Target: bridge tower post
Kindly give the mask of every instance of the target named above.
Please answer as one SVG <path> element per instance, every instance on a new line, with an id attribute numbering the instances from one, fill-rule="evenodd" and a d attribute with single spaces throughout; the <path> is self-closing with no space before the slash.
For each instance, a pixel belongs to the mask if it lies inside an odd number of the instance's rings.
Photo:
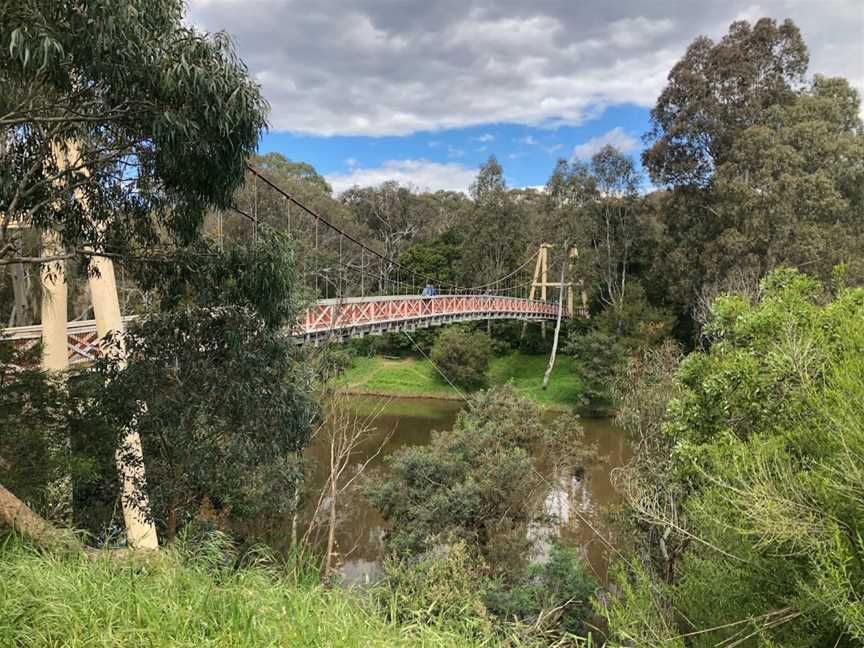
<path id="1" fill-rule="evenodd" d="M 560 296 L 562 300 L 566 291 L 567 307 L 571 317 L 575 316 L 572 282 L 552 282 L 548 281 L 549 261 L 549 250 L 555 247 L 554 244 L 544 243 L 540 245 L 528 299 L 536 299 L 538 287 L 541 300 L 546 301 L 548 297 L 548 289 L 556 287 L 562 289 Z M 579 255 L 576 247 L 569 249 L 568 258 L 570 264 Z M 583 289 L 582 302 L 582 312 L 586 307 L 586 297 Z M 541 330 L 544 340 L 546 331 L 545 322 L 541 322 Z M 524 336 L 527 324 L 523 324 L 522 336 Z"/>

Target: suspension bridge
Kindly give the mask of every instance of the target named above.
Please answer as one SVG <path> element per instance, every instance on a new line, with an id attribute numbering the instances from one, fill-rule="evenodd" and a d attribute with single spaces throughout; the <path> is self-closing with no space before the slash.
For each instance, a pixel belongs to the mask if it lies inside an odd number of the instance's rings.
<path id="1" fill-rule="evenodd" d="M 251 222 L 254 237 L 258 227 L 259 179 L 263 187 L 285 200 L 289 233 L 292 227 L 290 206 L 294 205 L 307 217 L 302 235 L 294 237 L 305 242 L 300 249 L 301 275 L 309 292 L 317 297 L 295 325 L 285 331 L 299 343 L 318 343 L 389 332 L 408 331 L 458 322 L 505 319 L 542 322 L 556 319 L 560 313 L 569 316 L 574 313 L 572 285 L 548 282 L 548 245 L 544 245 L 517 268 L 493 280 L 474 286 L 460 286 L 421 274 L 376 250 L 307 206 L 254 168 L 248 167 L 254 179 L 254 201 L 251 210 L 232 209 Z M 66 353 L 60 364 L 90 363 L 100 352 L 100 338 L 106 331 L 105 322 L 101 323 L 92 277 L 91 288 L 96 319 L 73 321 L 52 321 L 47 328 L 66 330 Z M 7 340 L 22 348 L 32 347 L 47 336 L 41 325 L 0 328 L 0 340 Z M 112 267 L 110 274 L 109 299 L 119 315 Z M 124 327 L 134 320 L 134 316 L 114 318 L 115 324 L 106 330 L 115 330 L 118 318 Z M 548 288 L 556 288 L 562 304 L 548 300 Z M 42 322 L 47 320 L 44 299 Z M 100 292 L 104 294 L 106 286 L 101 280 Z M 583 296 L 583 307 L 577 311 L 585 316 Z M 220 215 L 219 228 L 220 242 L 222 231 Z"/>

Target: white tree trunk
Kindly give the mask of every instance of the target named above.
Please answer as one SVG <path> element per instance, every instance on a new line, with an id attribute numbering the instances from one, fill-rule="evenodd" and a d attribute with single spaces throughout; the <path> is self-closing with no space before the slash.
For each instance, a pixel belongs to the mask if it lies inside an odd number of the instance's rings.
<path id="1" fill-rule="evenodd" d="M 128 544 L 135 549 L 158 549 L 158 539 L 155 527 L 152 521 L 147 520 L 150 511 L 149 500 L 144 490 L 146 483 L 141 440 L 133 422 L 124 431 L 123 441 L 117 449 L 115 457 L 122 485 L 122 506 Z M 89 283 L 98 337 L 102 340 L 109 332 L 122 333 L 124 329 L 118 299 L 113 262 L 109 259 L 97 257 L 92 261 L 93 269 L 99 274 L 90 273 Z M 124 357 L 120 360 L 125 362 L 125 350 L 121 344 L 120 352 Z M 137 492 L 140 486 L 143 492 Z"/>
<path id="2" fill-rule="evenodd" d="M 42 368 L 47 371 L 65 371 L 69 367 L 67 341 L 67 313 L 68 287 L 66 281 L 66 261 L 57 261 L 40 265 L 40 274 L 42 289 L 41 311 L 43 352 L 42 357 Z M 44 256 L 55 256 L 64 253 L 56 231 L 48 230 L 42 234 L 42 252 Z"/>
<path id="3" fill-rule="evenodd" d="M 562 317 L 564 301 L 564 283 L 566 263 L 562 261 L 562 266 L 559 283 L 559 300 L 556 326 L 554 332 L 553 345 L 548 365 L 543 377 L 542 389 L 547 389 L 552 371 L 554 367 L 559 339 Z"/>

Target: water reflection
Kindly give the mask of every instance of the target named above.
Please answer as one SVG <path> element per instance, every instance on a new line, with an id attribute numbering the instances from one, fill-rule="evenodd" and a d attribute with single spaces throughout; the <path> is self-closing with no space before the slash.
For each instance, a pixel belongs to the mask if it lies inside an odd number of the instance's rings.
<path id="1" fill-rule="evenodd" d="M 631 453 L 623 432 L 608 420 L 584 419 L 585 443 L 596 444 L 602 458 L 588 466 L 584 474 L 555 474 L 555 469 L 538 456 L 538 468 L 548 480 L 549 487 L 544 506 L 547 519 L 529 529 L 529 534 L 536 542 L 534 560 L 541 561 L 547 557 L 553 540 L 578 547 L 600 580 L 605 580 L 609 549 L 603 539 L 610 533 L 603 514 L 607 507 L 616 501 L 616 495 L 609 478 L 610 469 L 629 460 Z M 356 469 L 373 456 L 384 443 L 382 452 L 369 463 L 367 470 L 380 475 L 385 458 L 401 447 L 429 444 L 432 430 L 449 430 L 462 406 L 458 401 L 392 398 L 384 405 L 380 397 L 350 397 L 351 408 L 362 418 L 380 409 L 374 424 L 375 429 L 368 434 L 352 458 L 352 469 Z M 350 583 L 374 582 L 379 572 L 379 561 L 384 552 L 384 520 L 357 490 L 342 495 L 337 510 L 336 550 L 340 558 L 342 575 Z M 319 442 L 307 449 L 307 460 L 311 468 L 310 485 L 314 492 L 324 484 L 329 458 L 329 446 Z"/>

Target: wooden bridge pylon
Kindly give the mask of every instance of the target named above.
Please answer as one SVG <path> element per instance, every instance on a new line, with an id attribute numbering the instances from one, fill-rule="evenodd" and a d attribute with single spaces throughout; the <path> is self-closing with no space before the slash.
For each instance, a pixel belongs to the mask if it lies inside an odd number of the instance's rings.
<path id="1" fill-rule="evenodd" d="M 548 258 L 550 249 L 555 247 L 554 244 L 544 243 L 540 246 L 529 295 L 529 299 L 535 299 L 537 289 L 540 288 L 540 301 L 548 301 L 548 288 L 560 288 L 562 284 L 558 282 L 549 282 L 548 277 L 549 262 Z M 573 282 L 565 282 L 563 286 L 566 291 L 567 309 L 571 317 L 578 315 L 587 316 L 587 297 L 581 279 L 579 282 L 581 298 L 581 305 L 578 311 L 574 309 Z M 568 255 L 569 261 L 572 265 L 573 259 L 578 258 L 578 249 L 574 247 L 569 250 Z"/>
<path id="2" fill-rule="evenodd" d="M 540 293 L 539 299 L 544 302 L 548 301 L 548 288 L 563 288 L 566 293 L 566 308 L 571 318 L 577 315 L 588 318 L 587 296 L 581 280 L 579 281 L 581 301 L 581 305 L 578 311 L 574 309 L 573 282 L 552 282 L 548 281 L 549 261 L 549 250 L 555 247 L 554 244 L 542 243 L 539 250 L 531 285 L 529 296 L 531 300 L 536 299 L 538 288 Z M 572 247 L 568 253 L 569 264 L 578 256 L 578 248 Z M 541 333 L 545 339 L 545 322 L 541 322 Z M 525 325 L 521 335 L 525 334 Z"/>

